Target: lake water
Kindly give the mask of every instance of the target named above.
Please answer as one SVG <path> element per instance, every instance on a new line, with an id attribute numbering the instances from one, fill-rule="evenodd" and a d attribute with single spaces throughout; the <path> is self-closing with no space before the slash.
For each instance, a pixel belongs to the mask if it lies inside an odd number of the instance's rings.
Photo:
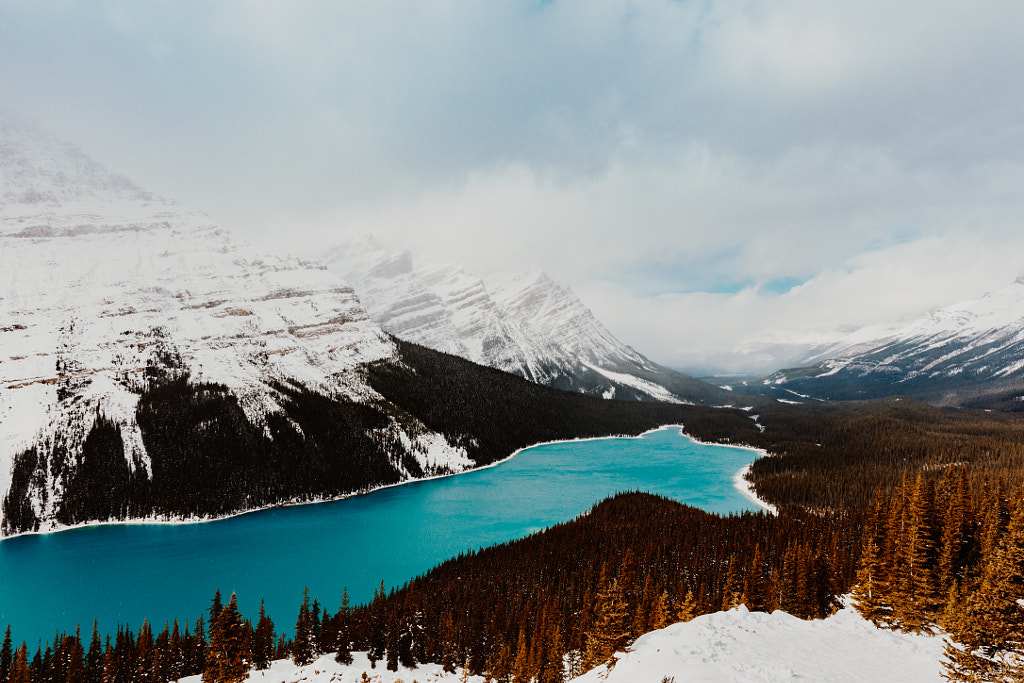
<path id="1" fill-rule="evenodd" d="M 113 631 L 119 623 L 138 627 L 146 617 L 157 631 L 174 618 L 192 621 L 205 611 L 217 587 L 227 597 L 235 590 L 243 615 L 255 617 L 262 597 L 278 631 L 292 629 L 305 585 L 333 613 L 339 605 L 343 587 L 347 587 L 354 604 L 369 600 L 383 579 L 387 587 L 399 585 L 460 552 L 522 537 L 545 527 L 571 519 L 617 491 L 641 489 L 719 513 L 757 509 L 732 484 L 737 471 L 756 457 L 750 450 L 698 444 L 680 434 L 679 428 L 665 428 L 634 439 L 621 438 L 557 443 L 532 447 L 498 466 L 446 478 L 410 483 L 334 502 L 266 510 L 210 523 L 171 525 L 106 525 L 0 541 L 0 629 L 10 622 L 16 642 L 28 641 L 33 650 L 39 639 L 52 640 L 56 630 L 73 632 L 79 622 L 86 638 L 96 617 L 101 633 Z"/>

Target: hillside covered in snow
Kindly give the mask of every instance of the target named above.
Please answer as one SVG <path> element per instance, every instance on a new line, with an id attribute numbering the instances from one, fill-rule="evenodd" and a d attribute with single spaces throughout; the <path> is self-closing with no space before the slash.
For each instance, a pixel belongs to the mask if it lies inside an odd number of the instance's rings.
<path id="1" fill-rule="evenodd" d="M 5 121 L 0 124 L 0 406 L 0 490 L 5 496 L 3 530 L 10 533 L 110 517 L 189 514 L 166 502 L 125 511 L 109 501 L 92 500 L 80 510 L 69 509 L 71 492 L 96 491 L 95 480 L 151 480 L 170 464 L 153 462 L 161 410 L 168 411 L 171 401 L 148 402 L 150 430 L 139 424 L 140 402 L 158 388 L 178 381 L 203 389 L 181 399 L 193 406 L 216 404 L 224 423 L 240 421 L 232 431 L 271 435 L 288 433 L 309 441 L 312 422 L 288 414 L 313 395 L 350 406 L 380 400 L 361 377 L 360 367 L 395 356 L 392 341 L 365 313 L 352 290 L 321 266 L 292 258 L 265 254 L 237 241 L 203 215 L 154 196 L 100 166 L 72 146 L 57 142 L 31 128 Z M 362 419 L 367 442 L 378 444 L 374 477 L 351 479 L 356 489 L 373 483 L 378 475 L 393 480 L 472 467 L 464 451 L 407 417 L 400 419 L 381 411 L 371 419 Z M 276 502 L 277 494 L 267 491 L 259 502 Z M 218 419 L 208 414 L 206 428 L 211 434 Z M 111 450 L 122 450 L 123 458 L 110 460 Z M 150 491 L 157 498 L 174 493 Z"/>
<path id="2" fill-rule="evenodd" d="M 557 388 L 613 398 L 720 405 L 735 402 L 731 393 L 661 366 L 616 339 L 568 287 L 558 283 L 539 270 L 508 276 L 494 274 L 482 279 L 458 265 L 435 263 L 405 251 L 389 251 L 369 237 L 337 245 L 321 255 L 326 265 L 354 286 L 372 319 L 398 337 Z"/>

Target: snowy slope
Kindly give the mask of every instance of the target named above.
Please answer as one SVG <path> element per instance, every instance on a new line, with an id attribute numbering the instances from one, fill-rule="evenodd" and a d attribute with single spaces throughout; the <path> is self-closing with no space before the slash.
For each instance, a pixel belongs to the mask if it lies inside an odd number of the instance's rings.
<path id="1" fill-rule="evenodd" d="M 360 401 L 378 398 L 359 376 L 364 364 L 395 356 L 392 341 L 367 315 L 351 289 L 322 266 L 292 258 L 265 254 L 238 242 L 204 216 L 148 194 L 85 157 L 80 151 L 19 125 L 0 120 L 0 496 L 9 491 L 14 456 L 35 444 L 59 445 L 72 463 L 99 412 L 121 424 L 128 466 L 148 468 L 148 460 L 134 414 L 149 366 L 166 367 L 195 381 L 223 384 L 236 396 L 247 418 L 258 426 L 268 413 L 279 410 L 275 383 L 288 382 L 326 395 Z M 462 469 L 472 464 L 461 451 L 415 428 L 407 443 L 428 439 L 432 448 L 413 449 L 424 467 Z M 33 502 L 45 525 L 61 495 L 62 481 L 53 476 Z"/>
<path id="2" fill-rule="evenodd" d="M 539 270 L 506 277 L 496 275 L 480 278 L 457 265 L 431 263 L 406 252 L 393 252 L 380 247 L 371 237 L 332 247 L 322 257 L 330 268 L 354 286 L 372 318 L 386 330 L 404 339 L 510 372 L 541 384 L 613 398 L 720 404 L 732 402 L 730 394 L 653 363 L 612 336 L 569 288 L 556 283 Z"/>
<path id="3" fill-rule="evenodd" d="M 1024 275 L 1009 286 L 976 299 L 935 310 L 907 324 L 864 328 L 816 349 L 805 359 L 803 368 L 777 372 L 766 381 L 769 386 L 830 398 L 855 398 L 902 394 L 920 397 L 939 403 L 952 404 L 996 398 L 1001 394 L 1011 400 L 1024 393 L 1024 279 Z"/>
<path id="4" fill-rule="evenodd" d="M 899 681 L 903 683 L 940 683 L 943 638 L 899 633 L 877 629 L 848 608 L 825 620 L 803 621 L 784 613 L 752 613 L 741 607 L 730 611 L 710 614 L 641 636 L 610 671 L 601 666 L 575 679 L 571 683 L 659 683 L 666 677 L 678 683 L 770 683 L 803 680 L 819 683 L 875 683 L 881 681 Z M 463 676 L 461 671 L 446 675 L 439 665 L 423 665 L 413 669 L 387 670 L 382 661 L 371 669 L 364 654 L 355 652 L 353 665 L 339 666 L 330 654 L 305 667 L 298 667 L 287 660 L 274 662 L 270 670 L 250 673 L 250 683 L 353 683 L 367 679 L 381 683 L 413 682 L 454 683 L 465 680 L 482 683 L 484 677 Z M 182 679 L 188 683 L 199 683 L 199 676 Z"/>
<path id="5" fill-rule="evenodd" d="M 941 658 L 945 640 L 939 637 L 906 634 L 879 629 L 864 620 L 850 607 L 824 620 L 802 620 L 783 612 L 766 613 L 750 612 L 741 606 L 732 610 L 705 615 L 640 637 L 610 671 L 600 667 L 576 679 L 574 683 L 636 683 L 642 681 L 660 682 L 666 675 L 680 683 L 687 681 L 718 683 L 778 682 L 804 680 L 820 683 L 864 683 L 882 681 L 900 681 L 904 683 L 937 683 L 941 680 Z"/>

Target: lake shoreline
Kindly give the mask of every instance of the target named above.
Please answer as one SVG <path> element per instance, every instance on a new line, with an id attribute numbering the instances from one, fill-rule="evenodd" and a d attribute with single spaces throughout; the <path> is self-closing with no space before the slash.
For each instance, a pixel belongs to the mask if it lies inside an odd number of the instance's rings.
<path id="1" fill-rule="evenodd" d="M 21 532 L 0 538 L 0 543 L 12 539 L 31 536 L 39 536 L 104 526 L 169 526 L 214 523 L 269 510 L 334 502 L 400 486 L 446 478 L 493 468 L 508 462 L 526 450 L 549 445 L 618 439 L 639 439 L 649 434 L 668 429 L 679 429 L 680 435 L 699 445 L 727 447 L 753 451 L 761 457 L 770 456 L 766 451 L 755 447 L 702 441 L 686 433 L 683 424 L 666 424 L 645 431 L 637 435 L 624 434 L 554 440 L 535 443 L 518 449 L 506 457 L 485 465 L 448 473 L 408 479 L 355 492 L 310 500 L 285 501 L 217 516 L 191 517 L 174 518 L 165 516 L 141 517 L 123 520 L 91 521 L 73 525 L 56 525 L 45 530 Z M 746 478 L 750 465 L 745 465 L 733 478 L 734 485 L 744 497 L 766 511 L 777 514 L 774 506 L 758 498 Z"/>

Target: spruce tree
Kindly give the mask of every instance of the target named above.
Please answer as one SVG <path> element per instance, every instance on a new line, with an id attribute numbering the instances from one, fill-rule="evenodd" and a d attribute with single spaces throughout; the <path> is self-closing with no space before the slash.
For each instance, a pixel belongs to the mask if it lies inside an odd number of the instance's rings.
<path id="1" fill-rule="evenodd" d="M 64 639 L 72 641 L 66 649 L 66 653 L 67 659 L 64 680 L 67 683 L 85 683 L 85 654 L 81 644 L 79 629 L 76 629 L 76 635 L 70 639 Z"/>
<path id="2" fill-rule="evenodd" d="M 626 606 L 616 579 L 606 584 L 597 594 L 595 608 L 595 617 L 591 630 L 586 636 L 586 647 L 584 653 L 584 668 L 587 670 L 604 663 L 610 662 L 614 653 L 625 648 L 629 644 L 630 636 L 627 624 Z"/>
<path id="3" fill-rule="evenodd" d="M 23 643 L 16 650 L 12 660 L 11 670 L 9 674 L 8 683 L 32 683 L 31 673 L 27 653 L 27 646 Z"/>
<path id="4" fill-rule="evenodd" d="M 337 626 L 337 633 L 335 645 L 336 651 L 335 660 L 342 664 L 351 664 L 353 660 L 352 654 L 351 609 L 349 597 L 346 586 L 343 591 L 340 609 L 336 616 Z"/>
<path id="5" fill-rule="evenodd" d="M 313 618 L 310 610 L 311 606 L 308 586 L 303 590 L 303 600 L 300 606 L 295 628 L 295 633 L 292 648 L 292 660 L 299 666 L 311 663 L 315 658 L 313 628 Z"/>
<path id="6" fill-rule="evenodd" d="M 261 600 L 256 629 L 253 637 L 252 648 L 253 663 L 256 669 L 263 670 L 268 669 L 274 656 L 274 648 L 275 638 L 273 621 L 266 614 L 263 600 Z"/>
<path id="7" fill-rule="evenodd" d="M 1017 491 L 1017 503 L 1003 537 L 983 560 L 985 564 L 981 584 L 978 589 L 965 598 L 962 616 L 954 621 L 950 635 L 952 642 L 946 648 L 947 661 L 945 665 L 947 676 L 953 681 L 999 681 L 1024 679 L 1024 541 L 1024 489 Z"/>
<path id="8" fill-rule="evenodd" d="M 921 630 L 935 616 L 937 584 L 933 565 L 934 536 L 931 524 L 932 512 L 929 503 L 928 489 L 919 473 L 904 510 L 904 526 L 901 545 L 897 553 L 897 566 L 899 570 L 898 588 L 893 597 L 893 613 L 900 628 L 915 631 Z"/>
<path id="9" fill-rule="evenodd" d="M 516 651 L 512 667 L 512 678 L 516 681 L 528 681 L 533 677 L 534 673 L 530 667 L 530 652 L 524 628 L 520 628 L 517 641 Z"/>
<path id="10" fill-rule="evenodd" d="M 880 564 L 879 549 L 872 532 L 865 533 L 866 540 L 861 553 L 857 575 L 857 584 L 852 591 L 853 604 L 859 613 L 866 619 L 878 624 L 882 622 L 888 615 L 890 611 L 883 598 L 880 579 Z"/>
<path id="11" fill-rule="evenodd" d="M 98 622 L 94 620 L 89 648 L 86 654 L 85 661 L 85 683 L 102 683 L 104 659 L 103 645 L 98 630 Z"/>
<path id="12" fill-rule="evenodd" d="M 9 623 L 6 628 L 2 644 L 0 647 L 0 683 L 6 683 L 10 673 L 13 662 L 12 637 Z"/>
<path id="13" fill-rule="evenodd" d="M 541 668 L 538 678 L 538 683 L 564 683 L 564 649 L 560 626 L 553 617 L 549 622 L 549 627 L 545 635 L 544 650 Z"/>
<path id="14" fill-rule="evenodd" d="M 663 629 L 670 624 L 669 605 L 669 598 L 667 590 L 662 590 L 658 595 L 651 614 L 650 625 L 653 630 Z"/>
<path id="15" fill-rule="evenodd" d="M 249 654 L 245 648 L 245 635 L 242 617 L 238 609 L 236 596 L 233 592 L 228 604 L 219 610 L 216 622 L 212 627 L 207 657 L 207 666 L 203 676 L 204 683 L 239 683 L 248 675 L 249 665 Z"/>
<path id="16" fill-rule="evenodd" d="M 687 622 L 698 616 L 700 609 L 697 598 L 694 595 L 693 591 L 688 589 L 685 597 L 675 605 L 674 621 L 679 622 Z"/>

